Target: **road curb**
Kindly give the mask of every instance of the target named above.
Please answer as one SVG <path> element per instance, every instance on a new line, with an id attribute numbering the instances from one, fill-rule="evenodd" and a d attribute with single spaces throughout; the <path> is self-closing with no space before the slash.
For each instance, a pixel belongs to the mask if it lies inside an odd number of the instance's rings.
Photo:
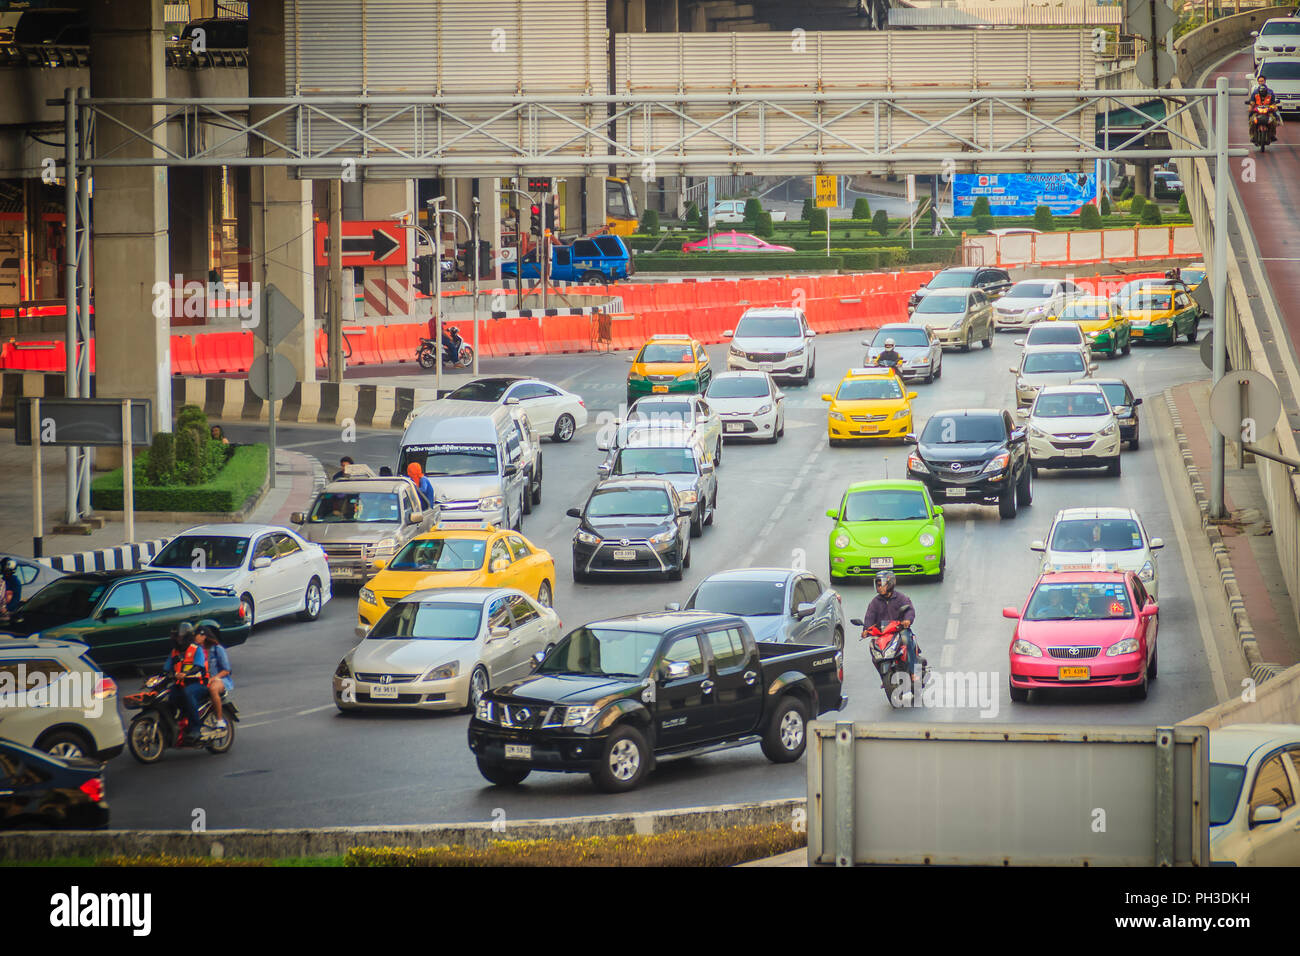
<path id="1" fill-rule="evenodd" d="M 0 861 L 22 861 L 91 856 L 135 855 L 225 858 L 259 858 L 340 856 L 353 847 L 395 846 L 417 848 L 456 844 L 482 848 L 497 840 L 567 839 L 606 835 L 653 834 L 676 830 L 693 831 L 774 823 L 800 825 L 806 801 L 803 797 L 759 802 L 621 814 L 607 814 L 557 819 L 509 820 L 501 809 L 493 810 L 493 820 L 475 823 L 402 826 L 215 830 L 195 833 L 188 830 L 86 831 L 40 831 L 7 833 L 0 843 Z"/>
<path id="2" fill-rule="evenodd" d="M 1164 389 L 1163 394 L 1173 427 L 1174 434 L 1191 489 L 1201 515 L 1201 525 L 1217 565 L 1239 643 L 1253 680 L 1258 684 L 1282 672 L 1283 667 L 1263 661 L 1245 603 L 1238 585 L 1235 572 L 1221 532 L 1211 519 L 1209 498 L 1190 447 L 1172 389 Z"/>

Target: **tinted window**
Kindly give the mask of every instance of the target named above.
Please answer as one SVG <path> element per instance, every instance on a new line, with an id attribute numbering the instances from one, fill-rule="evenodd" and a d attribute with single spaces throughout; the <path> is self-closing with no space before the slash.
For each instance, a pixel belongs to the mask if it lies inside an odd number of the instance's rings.
<path id="1" fill-rule="evenodd" d="M 299 544 L 292 538 L 287 535 L 281 534 L 275 536 L 275 544 L 276 554 L 281 557 L 289 556 L 297 553 L 302 550 Z"/>
<path id="2" fill-rule="evenodd" d="M 596 491 L 588 503 L 586 513 L 587 517 L 611 517 L 615 516 L 638 517 L 659 517 L 672 515 L 672 507 L 670 498 L 664 491 L 657 489 L 615 489 L 607 491 Z"/>
<path id="3" fill-rule="evenodd" d="M 573 255 L 583 257 L 598 257 L 602 254 L 595 243 L 588 239 L 582 239 L 574 242 L 571 248 Z"/>
<path id="4" fill-rule="evenodd" d="M 582 627 L 571 632 L 561 640 L 538 668 L 536 673 L 599 675 L 641 677 L 648 673 L 661 639 L 660 634 L 602 628 Z"/>
<path id="5" fill-rule="evenodd" d="M 1131 606 L 1126 588 L 1120 582 L 1075 582 L 1053 584 L 1049 583 L 1039 584 L 1031 597 L 1024 616 L 1026 621 L 1067 620 L 1098 620 L 1132 618 Z"/>
<path id="6" fill-rule="evenodd" d="M 797 582 L 793 601 L 796 608 L 799 603 L 810 603 L 815 604 L 820 596 L 821 590 L 816 584 L 814 580 L 809 578 L 802 578 Z"/>
<path id="7" fill-rule="evenodd" d="M 689 676 L 699 675 L 704 673 L 703 658 L 699 638 L 695 636 L 690 636 L 675 640 L 665 652 L 662 659 L 664 663 L 671 662 L 690 664 Z"/>
<path id="8" fill-rule="evenodd" d="M 540 616 L 538 611 L 527 598 L 521 595 L 513 595 L 507 600 L 514 622 L 514 626 L 518 627 L 536 619 Z"/>
<path id="9" fill-rule="evenodd" d="M 67 620 L 75 620 L 89 616 L 107 586 L 103 581 L 80 578 L 66 578 L 52 582 L 43 588 L 21 608 L 23 617 L 42 615 Z"/>
<path id="10" fill-rule="evenodd" d="M 1285 35 L 1300 35 L 1300 22 L 1283 20 L 1266 23 L 1260 32 L 1260 36 Z"/>
<path id="11" fill-rule="evenodd" d="M 1033 346 L 1042 345 L 1071 344 L 1081 343 L 1083 339 L 1080 328 L 1073 325 L 1061 325 L 1053 322 L 1041 323 L 1034 325 L 1026 339 L 1026 343 Z"/>
<path id="12" fill-rule="evenodd" d="M 430 602 L 407 602 L 391 607 L 369 633 L 367 639 L 473 640 L 477 636 L 483 607 L 476 605 Z"/>
<path id="13" fill-rule="evenodd" d="M 497 402 L 513 382 L 508 379 L 483 379 L 460 386 L 446 397 L 453 400 L 461 400 L 487 402 Z"/>
<path id="14" fill-rule="evenodd" d="M 1003 441 L 1008 437 L 1001 416 L 936 415 L 929 419 L 920 438 L 921 442 L 929 444 L 963 443 L 972 442 L 982 443 Z"/>
<path id="15" fill-rule="evenodd" d="M 740 632 L 735 628 L 725 630 L 709 632 L 707 636 L 712 654 L 715 667 L 719 672 L 740 666 L 745 662 L 745 652 L 743 642 Z"/>
<path id="16" fill-rule="evenodd" d="M 530 556 L 532 552 L 530 550 L 523 540 L 517 536 L 511 536 L 507 541 L 509 549 L 515 559 L 522 559 Z"/>
<path id="17" fill-rule="evenodd" d="M 176 581 L 157 579 L 147 581 L 147 587 L 151 609 L 155 611 L 171 609 L 195 603 L 192 598 L 187 595 Z"/>
<path id="18" fill-rule="evenodd" d="M 1049 373 L 1080 372 L 1084 370 L 1084 363 L 1081 353 L 1074 351 L 1065 351 L 1061 352 L 1040 352 L 1030 353 L 1025 356 L 1022 372 L 1032 374 Z"/>
<path id="19" fill-rule="evenodd" d="M 138 582 L 119 584 L 107 597 L 103 606 L 103 610 L 114 609 L 118 611 L 119 616 L 133 615 L 143 613 L 145 609 L 145 596 L 142 584 Z"/>
<path id="20" fill-rule="evenodd" d="M 927 285 L 927 289 L 962 288 L 969 287 L 972 283 L 975 270 L 947 270 L 935 276 Z"/>
<path id="21" fill-rule="evenodd" d="M 1074 552 L 1090 552 L 1094 550 L 1115 551 L 1140 549 L 1142 545 L 1141 531 L 1136 521 L 1125 518 L 1104 519 L 1073 519 L 1057 522 L 1050 544 L 1051 550 Z"/>
<path id="22" fill-rule="evenodd" d="M 927 518 L 929 514 L 924 494 L 918 491 L 897 490 L 857 491 L 848 495 L 845 504 L 843 521 L 876 521 L 915 520 Z"/>
<path id="23" fill-rule="evenodd" d="M 1132 400 L 1132 394 L 1125 385 L 1121 383 L 1113 383 L 1109 384 L 1103 384 L 1100 386 L 1109 403 L 1115 408 L 1131 404 Z"/>
<path id="24" fill-rule="evenodd" d="M 612 257 L 624 257 L 626 252 L 618 238 L 611 236 L 599 236 L 592 239 L 598 248 L 607 256 Z"/>
<path id="25" fill-rule="evenodd" d="M 213 535 L 183 535 L 175 538 L 150 562 L 153 567 L 174 568 L 225 569 L 241 567 L 247 554 L 249 538 Z"/>
<path id="26" fill-rule="evenodd" d="M 783 614 L 785 608 L 786 592 L 784 581 L 747 581 L 723 579 L 703 582 L 686 607 L 690 609 L 713 611 L 741 616 L 771 616 Z"/>

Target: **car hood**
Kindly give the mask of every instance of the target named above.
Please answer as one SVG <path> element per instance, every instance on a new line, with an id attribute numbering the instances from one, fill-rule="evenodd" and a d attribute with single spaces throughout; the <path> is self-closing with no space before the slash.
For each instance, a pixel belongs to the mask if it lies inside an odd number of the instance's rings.
<path id="1" fill-rule="evenodd" d="M 1074 621 L 1020 621 L 1017 630 L 1017 637 L 1041 647 L 1080 645 L 1100 645 L 1103 649 L 1124 638 L 1135 637 L 1137 632 L 1137 618 L 1126 619 Z"/>
<path id="2" fill-rule="evenodd" d="M 914 313 L 913 322 L 932 329 L 939 328 L 949 328 L 956 324 L 964 318 L 966 313 L 962 310 L 953 312 Z"/>
<path id="3" fill-rule="evenodd" d="M 244 568 L 195 570 L 190 568 L 164 568 L 160 567 L 156 570 L 162 570 L 174 574 L 199 588 L 234 588 L 244 579 L 248 572 Z"/>
<path id="4" fill-rule="evenodd" d="M 894 548 L 904 546 L 915 542 L 921 532 L 928 528 L 932 528 L 932 523 L 927 518 L 905 521 L 877 521 L 841 523 L 840 528 L 848 534 L 853 544 L 860 548 L 867 549 L 883 546 Z"/>
<path id="5" fill-rule="evenodd" d="M 720 414 L 755 414 L 759 408 L 766 404 L 771 405 L 773 401 L 772 397 L 750 398 L 745 397 L 735 398 L 715 398 L 710 396 L 707 402 Z"/>
<path id="6" fill-rule="evenodd" d="M 960 461 L 964 462 L 986 460 L 1004 449 L 1003 442 L 971 442 L 973 443 L 929 444 L 919 444 L 918 449 L 922 458 L 926 460 L 951 461 Z"/>
<path id="7" fill-rule="evenodd" d="M 757 352 L 776 352 L 787 353 L 800 347 L 805 343 L 801 337 L 750 337 L 736 337 L 732 339 L 732 344 L 741 350 Z"/>
<path id="8" fill-rule="evenodd" d="M 603 538 L 616 538 L 643 539 L 662 532 L 669 524 L 669 518 L 645 518 L 617 516 L 613 517 L 587 517 L 582 524 Z"/>
<path id="9" fill-rule="evenodd" d="M 1008 312 L 1019 312 L 1049 306 L 1053 300 L 1049 298 L 1014 298 L 1005 296 L 997 300 L 996 307 L 999 311 Z"/>
<path id="10" fill-rule="evenodd" d="M 1082 371 L 1052 372 L 1036 372 L 1030 373 L 1022 372 L 1017 376 L 1020 384 L 1036 385 L 1043 386 L 1061 384 L 1070 384 L 1082 378 L 1088 377 L 1089 373 L 1086 369 Z"/>
<path id="11" fill-rule="evenodd" d="M 358 543 L 370 544 L 383 537 L 391 535 L 400 530 L 402 526 L 397 522 L 340 522 L 338 523 L 307 523 L 301 526 L 299 533 L 313 543 L 323 544 Z"/>
<path id="12" fill-rule="evenodd" d="M 351 665 L 354 672 L 421 673 L 447 662 L 475 656 L 476 641 L 381 639 L 366 639 L 355 647 L 351 655 Z M 468 672 L 462 667 L 462 674 Z"/>
<path id="13" fill-rule="evenodd" d="M 493 699 L 509 702 L 517 701 L 574 705 L 594 703 L 610 696 L 626 696 L 645 683 L 639 678 L 611 677 L 600 675 L 537 674 L 503 685 L 490 693 Z"/>
<path id="14" fill-rule="evenodd" d="M 1065 435 L 1069 434 L 1094 435 L 1110 423 L 1114 417 L 1110 415 L 1101 416 L 1073 417 L 1055 417 L 1051 418 L 1031 417 L 1030 424 L 1040 430 L 1052 435 Z"/>
<path id="15" fill-rule="evenodd" d="M 1108 328 L 1112 323 L 1110 318 L 1099 318 L 1097 319 L 1078 319 L 1070 320 L 1077 322 L 1083 332 L 1096 332 Z"/>
<path id="16" fill-rule="evenodd" d="M 474 475 L 474 476 L 431 478 L 437 500 L 465 501 L 470 500 L 476 501 L 484 497 L 498 496 L 502 494 L 502 479 L 494 475 Z"/>
<path id="17" fill-rule="evenodd" d="M 380 597 L 396 599 L 420 590 L 432 588 L 451 588 L 483 586 L 482 569 L 453 571 L 381 571 L 364 586 Z"/>

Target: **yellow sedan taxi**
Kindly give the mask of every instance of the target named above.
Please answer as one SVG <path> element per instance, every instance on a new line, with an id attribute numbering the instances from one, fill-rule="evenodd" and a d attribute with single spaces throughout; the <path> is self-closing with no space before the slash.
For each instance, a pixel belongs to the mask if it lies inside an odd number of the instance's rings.
<path id="1" fill-rule="evenodd" d="M 1113 310 L 1129 319 L 1133 340 L 1146 342 L 1157 341 L 1173 345 L 1181 335 L 1190 343 L 1196 341 L 1202 310 L 1182 283 L 1177 281 L 1139 280 L 1124 288 L 1111 299 Z"/>
<path id="2" fill-rule="evenodd" d="M 1108 298 L 1097 296 L 1084 296 L 1068 302 L 1059 314 L 1053 315 L 1051 319 L 1078 323 L 1087 340 L 1091 352 L 1103 353 L 1112 358 L 1129 353 L 1131 348 L 1130 321 L 1121 313 L 1112 307 Z"/>
<path id="3" fill-rule="evenodd" d="M 849 440 L 902 438 L 912 431 L 912 408 L 910 402 L 918 393 L 904 391 L 901 380 L 891 368 L 851 368 L 838 385 L 834 394 L 822 394 L 822 400 L 830 403 L 828 415 L 828 437 L 832 447 Z"/>
<path id="4" fill-rule="evenodd" d="M 653 394 L 706 393 L 712 378 L 710 361 L 703 345 L 687 335 L 660 334 L 651 337 L 630 360 L 632 364 L 627 381 L 627 403 L 629 407 L 639 398 Z"/>
<path id="5" fill-rule="evenodd" d="M 487 526 L 479 529 L 463 528 L 438 530 L 415 537 L 386 564 L 376 561 L 379 572 L 360 589 L 358 604 L 358 631 L 363 632 L 374 626 L 392 604 L 416 591 L 435 588 L 510 587 L 535 596 L 539 604 L 550 607 L 554 595 L 555 571 L 552 556 L 515 531 Z"/>

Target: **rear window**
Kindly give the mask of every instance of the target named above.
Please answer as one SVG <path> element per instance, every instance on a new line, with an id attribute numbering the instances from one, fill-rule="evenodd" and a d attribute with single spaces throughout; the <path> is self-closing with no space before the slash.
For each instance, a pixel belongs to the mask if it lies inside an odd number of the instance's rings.
<path id="1" fill-rule="evenodd" d="M 1136 521 L 1127 518 L 1091 519 L 1070 519 L 1059 522 L 1053 532 L 1050 548 L 1055 551 L 1078 552 L 1139 550 L 1142 546 L 1141 531 Z"/>
<path id="2" fill-rule="evenodd" d="M 626 255 L 625 251 L 620 240 L 616 237 L 610 236 L 600 236 L 594 238 L 593 241 L 596 245 L 605 255 L 615 257 L 622 257 Z"/>
<path id="3" fill-rule="evenodd" d="M 719 376 L 711 384 L 707 393 L 709 398 L 755 398 L 766 397 L 770 395 L 769 385 L 766 379 L 754 376 L 732 377 Z"/>
<path id="4" fill-rule="evenodd" d="M 975 274 L 974 270 L 954 270 L 942 272 L 927 283 L 927 288 L 934 289 L 967 288 L 971 285 Z"/>
<path id="5" fill-rule="evenodd" d="M 1077 327 L 1072 325 L 1062 325 L 1050 323 L 1039 323 L 1032 327 L 1026 339 L 1026 345 L 1078 344 L 1082 342 L 1081 330 Z"/>

